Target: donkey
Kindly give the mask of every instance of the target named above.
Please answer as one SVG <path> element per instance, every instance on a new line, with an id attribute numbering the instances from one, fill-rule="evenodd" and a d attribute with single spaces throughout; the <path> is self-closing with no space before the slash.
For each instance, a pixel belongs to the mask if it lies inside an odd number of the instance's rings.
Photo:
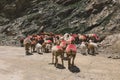
<path id="1" fill-rule="evenodd" d="M 68 61 L 68 68 L 71 68 L 69 67 L 74 66 L 74 61 L 76 56 L 77 50 L 76 46 L 73 44 L 68 44 L 65 51 L 66 51 L 66 53 Z M 72 65 L 71 62 L 71 58 L 72 60 Z"/>
<path id="2" fill-rule="evenodd" d="M 62 66 L 64 66 L 63 59 L 63 54 L 64 52 L 61 46 L 57 45 L 56 45 L 52 47 L 52 63 L 54 63 L 54 56 L 55 58 L 55 65 L 57 68 L 58 64 L 58 56 L 62 57 L 61 58 L 62 64 Z"/>

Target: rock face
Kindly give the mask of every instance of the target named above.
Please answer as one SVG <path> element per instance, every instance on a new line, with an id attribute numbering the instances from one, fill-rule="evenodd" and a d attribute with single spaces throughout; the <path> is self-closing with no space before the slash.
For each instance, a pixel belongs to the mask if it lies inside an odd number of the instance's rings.
<path id="1" fill-rule="evenodd" d="M 81 0 L 56 0 L 56 2 L 57 4 L 61 4 L 65 6 L 67 6 L 71 4 L 73 4 L 80 1 Z"/>
<path id="2" fill-rule="evenodd" d="M 29 34 L 38 33 L 41 31 L 41 27 L 44 26 L 43 28 L 44 30 L 49 32 L 51 31 L 57 33 L 63 33 L 67 32 L 72 33 L 70 32 L 77 33 L 94 33 L 107 35 L 115 33 L 119 33 L 120 29 L 119 27 L 120 25 L 120 8 L 119 10 L 120 5 L 120 1 L 118 0 L 1 0 L 0 3 L 0 33 L 7 36 L 16 36 L 20 34 L 18 33 L 21 33 L 25 35 Z"/>
<path id="3" fill-rule="evenodd" d="M 105 40 L 101 43 L 105 45 L 100 49 L 104 51 L 100 52 L 102 53 L 114 55 L 114 53 L 118 54 L 120 56 L 119 51 L 120 53 L 120 46 L 119 48 L 120 40 L 119 42 L 120 36 L 119 37 L 120 29 L 120 0 L 0 0 L 0 46 L 2 42 L 3 45 L 17 44 L 17 37 L 26 36 L 26 35 L 31 34 L 38 33 L 44 30 L 44 31 L 58 33 L 96 33 L 102 37 L 109 36 L 105 38 Z"/>
<path id="4" fill-rule="evenodd" d="M 5 17 L 10 18 L 10 19 L 19 17 L 23 12 L 21 11 L 23 11 L 28 7 L 30 6 L 29 0 L 4 0 L 0 1 L 1 6 L 0 7 L 1 7 L 1 11 L 0 12 L 4 14 Z"/>
<path id="5" fill-rule="evenodd" d="M 120 43 L 119 38 L 120 40 L 120 34 L 115 34 L 108 36 L 105 38 L 106 39 L 101 42 L 103 50 L 102 53 L 104 54 L 108 54 L 108 58 L 110 55 L 110 57 L 115 58 L 120 58 L 120 52 L 119 54 L 120 50 Z"/>

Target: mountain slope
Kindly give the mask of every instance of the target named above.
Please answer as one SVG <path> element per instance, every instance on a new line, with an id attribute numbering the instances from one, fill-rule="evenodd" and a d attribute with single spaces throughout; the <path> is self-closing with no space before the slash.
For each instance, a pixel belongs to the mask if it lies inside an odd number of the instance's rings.
<path id="1" fill-rule="evenodd" d="M 119 6 L 120 8 L 120 2 L 116 0 L 21 0 L 3 0 L 1 1 L 0 2 L 1 6 L 0 7 L 0 32 L 5 35 L 8 36 L 16 36 L 21 33 L 26 35 L 29 34 L 38 33 L 43 29 L 48 32 L 63 33 L 67 32 L 72 33 L 70 32 L 77 33 L 91 33 L 104 34 L 106 35 L 115 33 L 119 33 L 120 29 L 119 27 L 120 25 L 119 20 L 120 22 L 120 11 Z"/>

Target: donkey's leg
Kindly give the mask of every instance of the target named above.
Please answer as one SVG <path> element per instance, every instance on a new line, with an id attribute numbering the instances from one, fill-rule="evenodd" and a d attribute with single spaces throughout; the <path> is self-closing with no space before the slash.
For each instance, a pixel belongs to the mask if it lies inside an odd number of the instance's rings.
<path id="1" fill-rule="evenodd" d="M 73 55 L 72 66 L 74 66 L 74 62 L 76 55 Z"/>
<path id="2" fill-rule="evenodd" d="M 56 55 L 55 57 L 55 65 L 57 68 L 58 64 L 58 59 Z"/>
<path id="3" fill-rule="evenodd" d="M 52 63 L 54 63 L 54 53 L 52 53 Z"/>

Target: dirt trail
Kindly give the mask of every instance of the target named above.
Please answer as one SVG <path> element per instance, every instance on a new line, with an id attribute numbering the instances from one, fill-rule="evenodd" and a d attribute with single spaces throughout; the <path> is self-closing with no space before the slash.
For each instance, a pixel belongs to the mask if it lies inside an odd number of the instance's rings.
<path id="1" fill-rule="evenodd" d="M 24 48 L 18 47 L 12 47 L 4 46 L 0 46 L 0 80 L 120 80 L 120 60 L 118 59 L 115 60 L 113 59 L 104 58 L 104 57 L 97 55 L 98 56 L 93 56 L 87 55 L 89 56 L 84 56 L 79 53 L 78 53 L 76 58 L 75 61 L 76 66 L 69 70 L 67 67 L 67 61 L 64 61 L 65 65 L 64 63 L 65 68 L 55 68 L 54 65 L 51 64 L 51 53 L 46 53 L 42 55 L 40 55 L 36 53 L 34 53 L 34 55 L 29 56 L 25 56 Z M 61 62 L 59 59 L 59 63 L 61 64 Z"/>

